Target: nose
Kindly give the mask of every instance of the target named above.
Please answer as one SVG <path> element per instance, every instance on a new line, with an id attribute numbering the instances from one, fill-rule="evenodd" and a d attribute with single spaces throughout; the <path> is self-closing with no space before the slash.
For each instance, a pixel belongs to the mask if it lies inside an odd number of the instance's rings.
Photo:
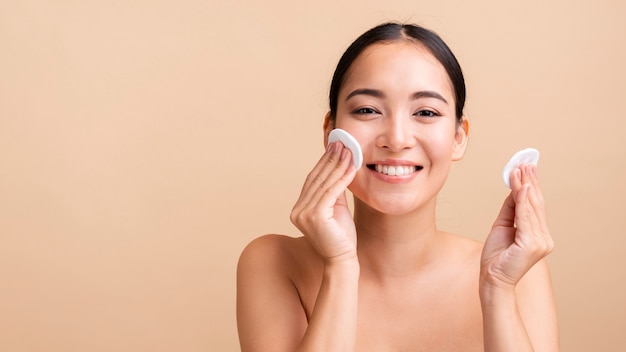
<path id="1" fill-rule="evenodd" d="M 377 146 L 380 147 L 385 148 L 392 152 L 399 152 L 405 149 L 410 149 L 416 145 L 416 137 L 414 134 L 413 128 L 411 128 L 409 119 L 393 116 L 386 119 L 377 139 Z"/>

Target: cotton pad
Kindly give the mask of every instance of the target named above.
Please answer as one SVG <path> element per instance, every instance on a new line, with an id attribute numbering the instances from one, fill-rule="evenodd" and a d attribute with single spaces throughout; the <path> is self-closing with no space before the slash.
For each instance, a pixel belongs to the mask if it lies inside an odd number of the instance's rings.
<path id="1" fill-rule="evenodd" d="M 357 140 L 351 135 L 347 132 L 341 129 L 333 129 L 330 133 L 328 137 L 328 144 L 338 141 L 342 142 L 344 146 L 350 150 L 352 154 L 352 159 L 355 166 L 357 170 L 362 166 L 363 158 L 362 151 L 360 146 Z"/>
<path id="2" fill-rule="evenodd" d="M 511 188 L 510 183 L 510 176 L 511 172 L 523 164 L 532 164 L 536 166 L 538 162 L 539 158 L 539 150 L 532 148 L 528 148 L 519 151 L 515 153 L 505 166 L 502 175 L 504 182 L 508 188 Z"/>

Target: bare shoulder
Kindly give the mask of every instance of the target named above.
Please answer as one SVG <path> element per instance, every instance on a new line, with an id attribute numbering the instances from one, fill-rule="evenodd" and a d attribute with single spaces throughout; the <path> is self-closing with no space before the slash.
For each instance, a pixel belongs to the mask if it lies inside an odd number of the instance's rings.
<path id="1" fill-rule="evenodd" d="M 482 252 L 483 247 L 483 243 L 479 241 L 461 235 L 450 233 L 445 233 L 445 232 L 441 234 L 445 237 L 449 249 L 454 252 L 455 256 L 456 257 L 474 261 L 479 260 Z"/>
<path id="2" fill-rule="evenodd" d="M 292 237 L 284 235 L 272 234 L 268 234 L 259 237 L 251 241 L 244 249 L 239 260 L 239 267 L 241 270 L 268 267 L 282 271 L 291 267 L 304 258 L 310 257 L 315 253 L 311 253 L 311 248 L 304 237 Z"/>
<path id="3" fill-rule="evenodd" d="M 242 252 L 237 269 L 237 323 L 242 350 L 247 350 L 254 347 L 281 350 L 293 350 L 304 333 L 307 323 L 307 317 L 302 302 L 302 289 L 295 280 L 302 276 L 302 271 L 306 266 L 307 262 L 313 260 L 312 251 L 305 238 L 297 238 L 281 235 L 265 235 L 251 241 Z M 279 340 L 276 336 L 283 336 Z"/>
<path id="4" fill-rule="evenodd" d="M 251 241 L 244 249 L 240 258 L 240 264 L 245 263 L 248 261 L 254 261 L 272 259 L 277 259 L 276 255 L 279 254 L 279 259 L 283 257 L 283 253 L 285 249 L 290 247 L 290 243 L 295 239 L 286 235 L 268 234 L 259 237 Z"/>
<path id="5" fill-rule="evenodd" d="M 323 264 L 319 256 L 304 237 L 292 237 L 284 235 L 270 234 L 256 238 L 247 245 L 240 256 L 237 271 L 237 278 L 239 286 L 245 286 L 251 282 L 259 282 L 262 276 L 265 283 L 272 282 L 280 282 L 297 290 L 298 295 L 306 295 L 306 291 L 317 284 L 321 277 Z"/>

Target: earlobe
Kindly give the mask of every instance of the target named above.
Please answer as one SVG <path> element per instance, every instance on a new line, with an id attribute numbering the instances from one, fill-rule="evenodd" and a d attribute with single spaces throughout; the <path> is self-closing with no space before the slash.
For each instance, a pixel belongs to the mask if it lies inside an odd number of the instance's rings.
<path id="1" fill-rule="evenodd" d="M 453 161 L 457 161 L 462 159 L 464 155 L 467 145 L 469 137 L 469 122 L 465 116 L 463 116 L 457 128 L 457 132 L 455 136 L 455 143 L 452 158 Z"/>

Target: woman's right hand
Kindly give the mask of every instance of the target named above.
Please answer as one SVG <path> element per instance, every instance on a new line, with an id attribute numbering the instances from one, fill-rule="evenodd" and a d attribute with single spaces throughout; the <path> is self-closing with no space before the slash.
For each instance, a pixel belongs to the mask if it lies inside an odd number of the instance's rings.
<path id="1" fill-rule="evenodd" d="M 291 221 L 304 235 L 322 258 L 327 262 L 356 258 L 356 231 L 353 219 L 348 207 L 345 191 L 356 175 L 356 169 L 352 162 L 351 152 L 339 142 L 335 142 L 328 145 L 326 152 L 306 178 L 299 198 L 293 208 L 290 217 Z"/>

